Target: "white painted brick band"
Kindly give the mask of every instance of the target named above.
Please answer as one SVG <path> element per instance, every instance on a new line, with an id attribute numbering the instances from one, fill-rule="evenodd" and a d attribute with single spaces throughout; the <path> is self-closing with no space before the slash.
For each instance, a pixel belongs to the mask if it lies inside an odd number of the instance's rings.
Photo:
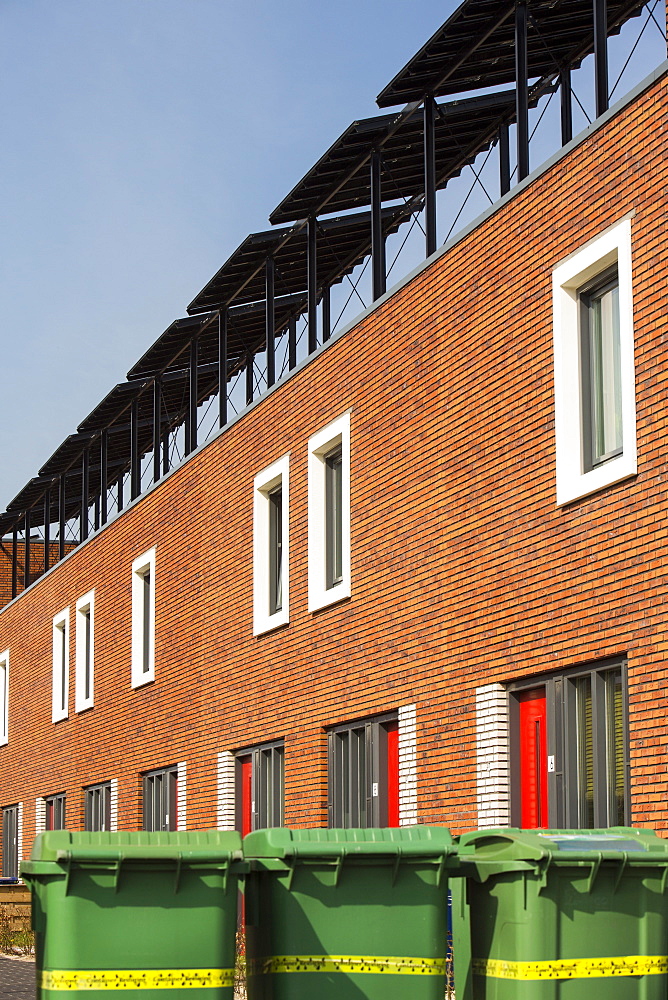
<path id="1" fill-rule="evenodd" d="M 418 822 L 417 801 L 417 751 L 416 728 L 416 705 L 412 704 L 398 708 L 398 757 L 399 779 L 399 821 L 401 826 L 414 825 Z"/>
<path id="2" fill-rule="evenodd" d="M 118 783 L 117 779 L 112 779 L 110 783 L 110 831 L 117 831 L 118 827 Z"/>
<path id="3" fill-rule="evenodd" d="M 46 803 L 44 798 L 41 797 L 36 799 L 35 806 L 35 834 L 36 836 L 45 831 L 46 827 Z"/>
<path id="4" fill-rule="evenodd" d="M 478 828 L 509 826 L 509 733 L 507 695 L 502 684 L 490 684 L 476 689 L 476 759 Z"/>
<path id="5" fill-rule="evenodd" d="M 222 830 L 235 830 L 235 759 L 233 754 L 227 750 L 218 754 L 217 779 L 217 829 Z"/>
<path id="6" fill-rule="evenodd" d="M 187 815 L 186 811 L 187 793 L 187 767 L 186 762 L 179 762 L 177 765 L 177 831 L 185 831 L 187 828 Z"/>

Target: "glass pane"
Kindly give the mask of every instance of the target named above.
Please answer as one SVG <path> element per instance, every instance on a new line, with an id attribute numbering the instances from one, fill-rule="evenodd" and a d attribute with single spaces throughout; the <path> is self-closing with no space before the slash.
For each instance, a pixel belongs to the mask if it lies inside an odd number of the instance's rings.
<path id="1" fill-rule="evenodd" d="M 621 368 L 620 359 L 619 310 L 619 290 L 616 284 L 591 296 L 589 306 L 589 332 L 591 387 L 592 447 L 592 464 L 597 464 L 621 452 L 622 444 Z"/>
<path id="2" fill-rule="evenodd" d="M 592 695 L 591 676 L 576 678 L 574 683 L 576 699 L 576 717 L 578 824 L 578 828 L 594 828 L 594 773 L 592 711 Z"/>
<path id="3" fill-rule="evenodd" d="M 83 612 L 84 622 L 84 637 L 85 659 L 84 671 L 85 681 L 85 689 L 84 696 L 86 701 L 90 699 L 91 677 L 91 616 L 90 607 Z"/>
<path id="4" fill-rule="evenodd" d="M 269 598 L 269 613 L 273 614 L 282 609 L 282 488 L 277 488 L 269 494 L 269 565 L 270 575 Z"/>
<path id="5" fill-rule="evenodd" d="M 342 557 L 342 452 L 339 448 L 325 458 L 325 508 L 326 530 L 326 587 L 330 588 L 341 582 L 343 574 Z"/>
<path id="6" fill-rule="evenodd" d="M 142 612 L 143 634 L 142 665 L 143 673 L 150 672 L 150 632 L 151 616 L 150 612 L 151 608 L 151 571 L 147 569 L 143 575 L 143 605 Z"/>
<path id="7" fill-rule="evenodd" d="M 610 825 L 625 825 L 625 770 L 623 701 L 621 669 L 608 672 L 605 676 L 606 716 L 606 747 L 607 781 Z"/>

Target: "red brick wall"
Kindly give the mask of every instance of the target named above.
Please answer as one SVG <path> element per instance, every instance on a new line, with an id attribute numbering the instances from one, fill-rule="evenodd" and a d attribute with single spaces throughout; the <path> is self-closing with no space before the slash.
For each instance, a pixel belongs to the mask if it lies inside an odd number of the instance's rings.
<path id="1" fill-rule="evenodd" d="M 188 826 L 215 824 L 217 752 L 284 736 L 286 745 L 286 822 L 295 826 L 323 824 L 326 817 L 325 725 L 417 702 L 420 820 L 448 824 L 457 832 L 476 824 L 474 688 L 625 652 L 629 658 L 633 822 L 663 829 L 667 826 L 665 628 L 666 453 L 666 191 L 668 187 L 666 83 L 663 79 L 512 200 L 66 561 L 0 616 L 0 648 L 11 648 L 10 744 L 0 750 L 3 802 L 24 801 L 24 841 L 29 847 L 36 795 L 68 791 L 68 826 L 77 826 L 82 785 L 114 777 L 119 779 L 119 824 L 130 828 L 140 822 L 139 773 L 154 767 L 188 761 Z M 555 506 L 551 270 L 565 256 L 632 210 L 639 459 L 637 477 L 561 509 Z M 313 615 L 307 612 L 307 439 L 346 409 L 351 409 L 352 598 Z M 290 625 L 258 639 L 252 636 L 252 483 L 259 470 L 290 452 Z M 51 619 L 92 587 L 96 592 L 95 709 L 71 718 L 51 724 Z M 134 557 L 156 544 L 156 682 L 137 691 L 130 688 L 130 566 Z"/>

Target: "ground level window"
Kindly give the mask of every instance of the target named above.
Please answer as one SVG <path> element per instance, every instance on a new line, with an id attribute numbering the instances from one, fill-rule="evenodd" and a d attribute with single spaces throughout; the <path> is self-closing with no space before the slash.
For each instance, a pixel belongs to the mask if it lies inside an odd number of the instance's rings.
<path id="1" fill-rule="evenodd" d="M 177 829 L 177 767 L 173 766 L 147 773 L 143 777 L 143 829 L 147 831 L 173 831 Z"/>
<path id="2" fill-rule="evenodd" d="M 334 727 L 328 734 L 328 818 L 330 827 L 342 828 L 399 826 L 398 739 L 398 724 L 396 712 L 383 716 Z"/>
<path id="3" fill-rule="evenodd" d="M 46 830 L 58 830 L 65 829 L 66 817 L 66 797 L 65 793 L 60 793 L 52 796 L 45 797 L 45 826 Z"/>
<path id="4" fill-rule="evenodd" d="M 3 878 L 17 878 L 19 861 L 18 853 L 19 821 L 19 809 L 18 804 L 2 808 L 2 866 L 1 870 Z"/>
<path id="5" fill-rule="evenodd" d="M 111 781 L 84 788 L 84 823 L 86 831 L 109 831 L 111 827 Z"/>
<path id="6" fill-rule="evenodd" d="M 629 824 L 630 818 L 628 770 L 629 766 L 627 724 L 626 663 L 609 661 L 603 664 L 570 670 L 562 674 L 535 679 L 525 685 L 512 685 L 510 692 L 512 773 L 511 777 L 513 822 L 526 828 L 550 826 L 587 829 Z"/>
<path id="7" fill-rule="evenodd" d="M 241 750 L 236 755 L 236 780 L 237 784 L 236 805 L 236 827 L 243 835 L 256 829 L 282 826 L 284 822 L 284 746 L 282 742 L 275 742 Z"/>

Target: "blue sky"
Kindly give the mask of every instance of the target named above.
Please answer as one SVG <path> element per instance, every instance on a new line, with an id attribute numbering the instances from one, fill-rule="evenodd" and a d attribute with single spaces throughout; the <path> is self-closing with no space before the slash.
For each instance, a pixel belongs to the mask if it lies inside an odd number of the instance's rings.
<path id="1" fill-rule="evenodd" d="M 5 505 L 171 321 L 184 313 L 188 302 L 249 232 L 266 229 L 268 213 L 352 119 L 377 112 L 374 96 L 455 7 L 430 0 L 375 0 L 316 5 L 300 0 L 246 3 L 220 0 L 3 0 L 0 10 L 0 314 L 3 353 L 3 418 L 0 428 L 0 510 Z"/>
<path id="2" fill-rule="evenodd" d="M 331 4 L 286 0 L 281 3 L 204 0 L 3 0 L 0 9 L 0 316 L 3 353 L 3 419 L 0 425 L 0 511 L 9 501 L 172 320 L 185 314 L 186 305 L 248 233 L 268 228 L 267 214 L 353 119 L 379 113 L 373 98 L 456 7 L 454 0 L 340 0 Z"/>

